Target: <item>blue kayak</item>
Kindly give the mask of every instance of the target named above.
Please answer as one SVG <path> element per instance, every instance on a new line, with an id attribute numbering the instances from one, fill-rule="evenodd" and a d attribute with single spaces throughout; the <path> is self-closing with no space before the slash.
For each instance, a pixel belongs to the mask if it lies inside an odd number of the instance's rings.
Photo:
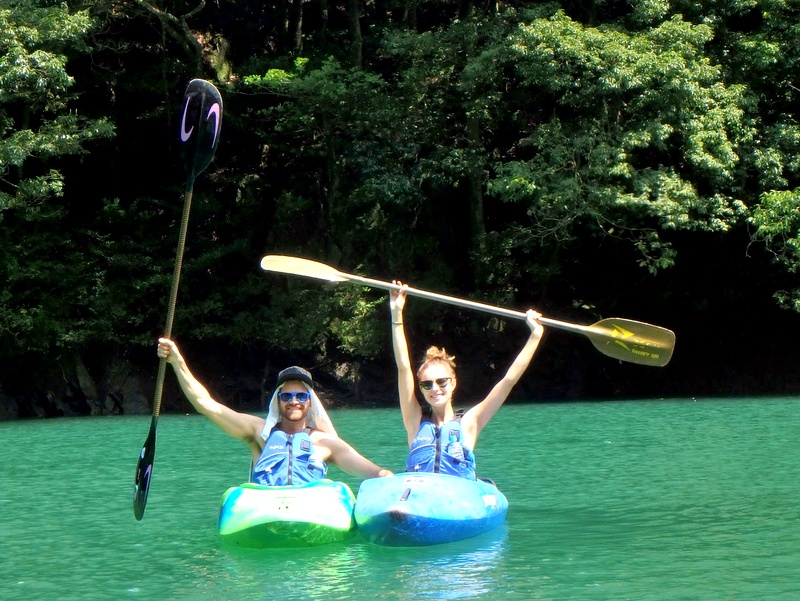
<path id="1" fill-rule="evenodd" d="M 366 540 L 378 544 L 392 546 L 417 546 L 441 544 L 477 536 L 498 527 L 504 522 L 509 502 L 493 483 L 482 480 L 471 480 L 449 475 L 417 472 L 396 474 L 390 477 L 369 479 L 362 482 L 356 496 L 355 519 L 359 531 Z"/>
<path id="2" fill-rule="evenodd" d="M 344 483 L 324 479 L 297 486 L 267 486 L 251 483 L 229 488 L 223 496 L 220 509 L 218 528 L 223 542 L 228 545 L 255 548 L 304 547 L 342 541 L 354 535 L 356 531 L 353 515 L 355 498 L 350 488 Z"/>

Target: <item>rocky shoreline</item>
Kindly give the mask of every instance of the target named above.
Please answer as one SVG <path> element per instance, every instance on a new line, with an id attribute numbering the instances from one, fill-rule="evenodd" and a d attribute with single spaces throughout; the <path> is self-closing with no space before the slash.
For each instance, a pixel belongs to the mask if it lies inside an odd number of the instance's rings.
<path id="1" fill-rule="evenodd" d="M 114 415 L 147 415 L 152 413 L 158 366 L 156 361 L 146 366 L 128 359 L 116 359 L 92 373 L 79 358 L 69 368 L 62 365 L 60 375 L 41 378 L 26 390 L 11 391 L 0 385 L 0 421 L 20 419 Z M 279 370 L 270 368 L 272 362 L 258 370 L 235 368 L 221 364 L 204 365 L 202 361 L 192 370 L 216 398 L 237 410 L 255 412 L 264 410 Z M 354 376 L 355 369 L 349 365 L 339 365 L 334 369 L 315 369 L 316 388 L 321 399 L 329 406 L 375 406 L 394 402 L 394 382 L 381 377 L 370 383 Z M 181 392 L 171 371 L 168 366 L 163 387 L 160 414 L 193 412 L 192 408 Z M 262 378 L 255 375 L 259 371 L 263 372 Z"/>
<path id="2" fill-rule="evenodd" d="M 540 402 L 660 398 L 784 396 L 800 396 L 800 374 L 794 367 L 800 360 L 800 352 L 780 345 L 769 348 L 739 345 L 739 353 L 724 355 L 723 362 L 701 357 L 704 346 L 688 347 L 665 368 L 641 367 L 599 356 L 590 345 L 557 345 L 555 339 L 547 341 L 547 351 L 538 356 L 515 388 L 509 402 Z M 257 413 L 265 410 L 279 370 L 291 364 L 301 365 L 312 370 L 320 399 L 329 407 L 396 407 L 396 371 L 392 362 L 362 364 L 338 363 L 325 357 L 267 356 L 261 349 L 236 350 L 210 346 L 183 349 L 196 376 L 218 400 L 237 410 Z M 57 373 L 39 374 L 0 383 L 0 421 L 62 417 L 151 414 L 159 362 L 148 353 L 106 356 L 88 365 L 78 356 L 58 363 Z M 458 402 L 467 407 L 482 399 L 513 357 L 513 350 L 491 353 L 484 347 L 459 356 Z M 163 388 L 160 414 L 193 412 L 168 367 Z"/>

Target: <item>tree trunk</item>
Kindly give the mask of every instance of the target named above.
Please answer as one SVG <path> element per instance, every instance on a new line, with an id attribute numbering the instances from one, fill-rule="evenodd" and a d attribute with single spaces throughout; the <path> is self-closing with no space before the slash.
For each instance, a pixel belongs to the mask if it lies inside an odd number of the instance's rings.
<path id="1" fill-rule="evenodd" d="M 344 238 L 340 237 L 339 218 L 339 208 L 338 197 L 340 185 L 338 158 L 334 128 L 328 117 L 324 117 L 323 124 L 323 129 L 325 137 L 325 166 L 324 171 L 320 176 L 319 188 L 320 200 L 320 211 L 322 223 L 322 233 L 326 243 L 326 256 L 336 262 L 341 259 Z"/>
<path id="2" fill-rule="evenodd" d="M 282 0 L 276 4 L 275 14 L 277 37 L 277 45 L 280 52 L 284 54 L 289 46 L 289 33 L 288 29 L 289 25 L 289 14 L 290 12 L 286 4 L 292 0 Z"/>
<path id="3" fill-rule="evenodd" d="M 362 38 L 360 22 L 360 4 L 359 0 L 349 0 L 348 5 L 348 14 L 350 26 L 351 50 L 351 66 L 361 69 L 362 63 L 363 39 Z"/>
<path id="4" fill-rule="evenodd" d="M 483 185 L 484 181 L 483 162 L 475 165 L 467 177 L 467 184 L 468 204 L 470 212 L 470 221 L 472 238 L 471 242 L 472 250 L 480 256 L 483 246 L 486 232 L 485 227 L 483 199 Z M 479 118 L 470 113 L 467 117 L 467 134 L 471 146 L 476 149 L 481 147 L 481 134 Z"/>
<path id="5" fill-rule="evenodd" d="M 287 28 L 287 32 L 288 38 L 291 44 L 292 50 L 295 54 L 301 53 L 303 48 L 302 32 L 303 18 L 303 6 L 304 0 L 292 0 L 289 9 Z"/>
<path id="6" fill-rule="evenodd" d="M 321 0 L 320 5 L 320 19 L 319 42 L 320 47 L 324 49 L 327 45 L 328 39 L 329 6 L 327 0 Z"/>
<path id="7" fill-rule="evenodd" d="M 412 30 L 416 30 L 417 22 L 416 15 L 416 0 L 406 0 L 404 6 L 403 21 L 408 29 Z"/>

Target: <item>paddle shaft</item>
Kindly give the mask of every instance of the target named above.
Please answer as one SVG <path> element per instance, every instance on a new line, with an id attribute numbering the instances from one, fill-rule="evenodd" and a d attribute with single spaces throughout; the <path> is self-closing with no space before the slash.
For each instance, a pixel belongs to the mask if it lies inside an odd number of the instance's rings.
<path id="1" fill-rule="evenodd" d="M 344 279 L 370 286 L 395 291 L 405 290 L 407 294 L 424 298 L 430 300 L 436 301 L 476 310 L 500 316 L 524 321 L 527 313 L 485 304 L 469 300 L 412 288 L 410 287 L 339 272 L 336 273 Z M 584 326 L 556 320 L 549 318 L 541 317 L 537 320 L 544 325 L 577 333 L 585 334 L 593 331 L 591 326 Z"/>
<path id="2" fill-rule="evenodd" d="M 137 520 L 141 520 L 145 510 L 154 460 L 157 435 L 157 425 L 160 412 L 167 363 L 165 358 L 160 358 L 156 382 L 151 423 L 147 438 L 143 446 L 137 466 L 134 493 L 134 515 Z M 171 336 L 181 272 L 185 241 L 193 190 L 194 177 L 193 173 L 187 180 L 183 212 L 172 280 L 172 284 L 164 333 L 167 338 Z"/>
<path id="3" fill-rule="evenodd" d="M 179 235 L 179 240 L 177 248 L 167 315 L 164 332 L 164 337 L 169 338 L 171 337 L 178 292 L 189 217 L 193 193 L 194 175 L 192 174 L 187 180 L 183 212 Z M 153 421 L 157 420 L 160 411 L 166 368 L 166 359 L 160 358 L 153 405 Z"/>

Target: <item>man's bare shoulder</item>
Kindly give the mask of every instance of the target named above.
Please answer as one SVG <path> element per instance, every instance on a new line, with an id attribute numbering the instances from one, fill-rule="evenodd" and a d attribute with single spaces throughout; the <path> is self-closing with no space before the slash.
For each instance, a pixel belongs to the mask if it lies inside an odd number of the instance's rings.
<path id="1" fill-rule="evenodd" d="M 261 416 L 245 413 L 240 413 L 242 420 L 246 424 L 247 434 L 245 438 L 246 442 L 250 442 L 262 439 L 262 434 L 266 424 L 266 419 Z"/>

